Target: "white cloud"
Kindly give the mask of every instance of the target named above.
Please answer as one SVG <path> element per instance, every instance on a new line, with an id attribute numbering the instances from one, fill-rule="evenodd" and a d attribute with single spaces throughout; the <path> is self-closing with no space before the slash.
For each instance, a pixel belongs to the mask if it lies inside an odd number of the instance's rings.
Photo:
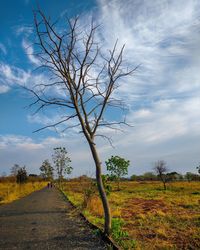
<path id="1" fill-rule="evenodd" d="M 17 67 L 4 63 L 0 61 L 0 83 L 2 86 L 7 86 L 7 89 L 18 85 L 19 86 L 24 86 L 28 88 L 34 88 L 34 90 L 39 89 L 37 88 L 42 88 L 41 85 L 48 82 L 49 84 L 49 77 L 46 75 L 40 72 L 34 72 L 30 70 L 25 70 L 21 68 Z M 58 92 L 57 93 L 59 92 L 59 89 L 54 88 L 56 89 L 53 90 Z M 4 89 L 3 87 L 1 88 Z"/>
<path id="2" fill-rule="evenodd" d="M 153 103 L 151 108 L 150 106 L 148 111 L 143 109 L 133 112 L 129 114 L 128 122 L 134 123 L 134 128 L 128 131 L 132 134 L 124 137 L 123 141 L 125 145 L 126 141 L 130 144 L 133 139 L 150 145 L 164 143 L 167 141 L 174 141 L 182 136 L 190 136 L 190 135 L 198 137 L 200 134 L 199 125 L 200 127 L 200 122 L 198 118 L 200 114 L 200 109 L 198 108 L 200 104 L 200 98 L 189 98 L 182 100 L 163 100 Z"/>
<path id="3" fill-rule="evenodd" d="M 139 173 L 151 169 L 151 162 L 162 158 L 168 162 L 171 168 L 181 172 L 190 171 L 195 171 L 194 166 L 199 161 L 200 111 L 200 76 L 199 72 L 200 66 L 200 38 L 198 29 L 200 24 L 198 14 L 200 4 L 199 0 L 181 0 L 177 1 L 159 0 L 152 1 L 130 0 L 125 1 L 115 0 L 110 1 L 98 0 L 98 13 L 93 13 L 98 23 L 102 24 L 102 32 L 98 33 L 97 40 L 102 41 L 106 51 L 114 45 L 116 39 L 119 38 L 119 45 L 126 44 L 124 58 L 132 67 L 138 64 L 142 64 L 139 69 L 133 77 L 123 82 L 116 95 L 124 99 L 130 108 L 127 118 L 130 123 L 134 124 L 134 128 L 128 128 L 124 134 L 112 133 L 115 149 L 113 149 L 104 142 L 98 140 L 99 150 L 103 161 L 112 154 L 119 154 L 131 160 L 132 166 L 130 171 Z M 27 141 L 21 144 L 30 148 L 38 147 L 38 153 L 40 161 L 48 156 L 50 148 L 60 144 L 69 147 L 73 155 L 75 165 L 79 168 L 83 166 L 83 172 L 92 165 L 91 156 L 85 143 L 75 137 L 66 138 L 57 138 L 51 137 L 37 143 L 33 141 Z M 33 77 L 29 72 L 6 65 L 0 65 L 0 78 L 2 83 L 11 83 L 16 82 L 20 84 L 47 81 L 46 76 L 38 74 Z M 56 116 L 45 117 L 40 115 L 30 119 L 33 122 L 46 125 L 53 120 Z M 81 20 L 83 25 L 88 22 L 88 15 Z M 24 27 L 20 27 L 17 34 L 22 34 Z M 35 57 L 29 57 L 29 60 L 36 64 Z M 31 46 L 28 54 L 34 54 Z M 39 160 L 32 164 L 35 168 Z M 109 135 L 109 130 L 103 130 Z M 31 155 L 28 159 L 35 159 Z M 27 41 L 24 39 L 24 48 Z M 21 143 L 16 142 L 19 148 Z"/>
<path id="4" fill-rule="evenodd" d="M 150 101 L 154 98 L 165 96 L 180 95 L 180 87 L 187 89 L 188 85 L 196 94 L 196 89 L 200 87 L 200 77 L 198 73 L 200 65 L 200 57 L 198 52 L 199 46 L 199 41 L 198 28 L 200 23 L 197 10 L 200 5 L 199 1 L 189 1 L 183 0 L 174 2 L 165 0 L 152 2 L 148 1 L 126 1 L 126 4 L 118 0 L 108 2 L 103 0 L 99 0 L 99 22 L 102 23 L 102 31 L 99 35 L 99 41 L 105 41 L 105 48 L 111 48 L 117 39 L 119 39 L 119 45 L 126 44 L 124 57 L 132 67 L 141 63 L 140 69 L 129 81 L 125 81 L 119 90 L 118 94 L 125 98 L 132 105 L 136 102 L 142 102 L 144 97 Z M 186 81 L 184 78 L 190 79 L 190 82 Z M 181 76 L 181 81 L 177 79 Z M 136 96 L 140 98 L 135 99 Z"/>
<path id="5" fill-rule="evenodd" d="M 24 70 L 17 67 L 11 66 L 7 64 L 0 62 L 0 82 L 3 84 L 13 86 L 11 85 L 17 84 L 21 85 L 25 85 L 25 83 L 27 83 L 30 78 L 31 75 L 29 71 L 27 72 Z"/>
<path id="6" fill-rule="evenodd" d="M 23 25 L 25 26 L 20 26 L 14 27 L 14 31 L 17 36 L 22 35 L 25 37 L 29 37 L 33 32 L 33 27 L 31 26 L 27 26 Z"/>
<path id="7" fill-rule="evenodd" d="M 124 153 L 134 161 L 134 159 L 142 166 L 147 165 L 152 158 L 168 157 L 170 161 L 176 161 L 177 166 L 183 165 L 184 169 L 189 168 L 186 163 L 198 161 L 198 153 L 195 147 L 191 150 L 188 149 L 193 143 L 196 147 L 200 147 L 198 140 L 200 133 L 199 119 L 200 113 L 199 107 L 200 103 L 200 77 L 199 73 L 200 65 L 200 59 L 199 48 L 200 48 L 198 28 L 200 24 L 198 13 L 200 5 L 199 1 L 195 0 L 165 1 L 134 1 L 130 0 L 125 3 L 119 0 L 111 1 L 98 0 L 99 14 L 98 19 L 102 26 L 102 32 L 99 33 L 99 41 L 103 41 L 106 49 L 112 47 L 117 38 L 121 44 L 126 43 L 124 58 L 133 66 L 140 63 L 142 64 L 132 79 L 124 81 L 118 91 L 117 96 L 125 100 L 131 110 L 127 115 L 128 121 L 135 126 L 127 130 L 125 134 L 113 137 L 116 147 L 115 152 Z M 146 159 L 146 163 L 141 161 L 140 158 Z M 184 154 L 184 157 L 180 158 L 180 154 Z"/>
<path id="8" fill-rule="evenodd" d="M 8 92 L 10 89 L 8 86 L 4 85 L 0 85 L 0 94 L 2 94 Z"/>
<path id="9" fill-rule="evenodd" d="M 18 147 L 23 148 L 28 150 L 31 149 L 40 149 L 41 147 L 41 145 L 36 143 L 33 143 L 33 140 L 30 138 L 25 136 L 13 135 L 0 135 L 0 148 L 2 149 L 11 147 Z"/>
<path id="10" fill-rule="evenodd" d="M 13 164 L 17 163 L 21 165 L 26 165 L 29 173 L 39 173 L 39 168 L 44 160 L 48 159 L 52 161 L 53 148 L 61 146 L 65 146 L 72 161 L 72 166 L 74 167 L 73 176 L 77 176 L 81 174 L 87 174 L 91 175 L 95 172 L 94 165 L 92 161 L 91 155 L 89 151 L 85 146 L 85 141 L 78 138 L 73 138 L 53 137 L 49 137 L 39 140 L 35 140 L 29 137 L 18 135 L 0 135 L 0 156 L 1 160 L 0 173 L 5 171 L 9 174 L 9 170 Z"/>
<path id="11" fill-rule="evenodd" d="M 27 40 L 23 39 L 22 44 L 22 46 L 27 56 L 31 63 L 35 64 L 36 65 L 40 65 L 40 62 L 38 58 L 34 55 L 34 51 L 33 47 Z"/>

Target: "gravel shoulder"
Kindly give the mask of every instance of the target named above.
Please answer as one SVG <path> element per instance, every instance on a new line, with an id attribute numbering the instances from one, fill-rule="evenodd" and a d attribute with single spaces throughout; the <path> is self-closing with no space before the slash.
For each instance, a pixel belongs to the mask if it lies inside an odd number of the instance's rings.
<path id="1" fill-rule="evenodd" d="M 107 249 L 105 243 L 97 236 L 93 233 L 91 229 L 84 221 L 70 204 L 66 201 L 61 193 L 57 189 L 53 188 L 51 189 L 45 188 L 31 194 L 28 196 L 9 204 L 0 206 L 0 249 L 3 250 L 23 249 L 21 250 L 34 249 L 41 250 L 50 249 L 54 250 L 67 249 Z"/>

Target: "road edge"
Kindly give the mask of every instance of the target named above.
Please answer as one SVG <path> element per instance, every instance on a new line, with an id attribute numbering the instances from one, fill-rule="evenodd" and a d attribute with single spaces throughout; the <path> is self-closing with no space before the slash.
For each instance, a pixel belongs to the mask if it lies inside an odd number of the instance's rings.
<path id="1" fill-rule="evenodd" d="M 100 228 L 93 224 L 87 219 L 83 213 L 79 211 L 78 213 L 89 226 L 90 228 L 94 230 L 98 230 L 100 232 L 100 236 L 103 241 L 107 244 L 112 247 L 113 250 L 122 250 L 122 248 L 116 244 L 116 243 L 111 237 L 107 236 L 105 236 L 103 232 Z M 72 203 L 64 192 L 58 188 L 57 188 L 60 192 L 65 200 L 75 209 L 77 209 L 77 207 Z"/>

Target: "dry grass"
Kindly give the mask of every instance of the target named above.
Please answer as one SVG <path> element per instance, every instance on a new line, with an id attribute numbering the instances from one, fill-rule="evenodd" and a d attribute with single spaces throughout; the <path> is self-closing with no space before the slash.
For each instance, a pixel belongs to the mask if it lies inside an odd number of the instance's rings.
<path id="1" fill-rule="evenodd" d="M 177 182 L 168 184 L 168 191 L 163 191 L 162 186 L 159 182 L 123 182 L 121 185 L 121 191 L 116 191 L 116 185 L 112 184 L 113 191 L 109 197 L 113 217 L 120 217 L 124 222 L 123 230 L 128 232 L 129 238 L 124 240 L 124 246 L 128 245 L 128 241 L 135 240 L 135 249 L 147 250 L 162 249 L 200 249 L 200 182 Z M 103 219 L 102 221 L 103 214 L 102 205 L 96 193 L 90 199 L 84 212 L 92 222 L 102 227 Z M 80 207 L 84 199 L 84 187 L 88 189 L 88 183 L 84 182 L 71 182 L 65 184 L 65 191 L 68 196 L 76 205 Z M 128 247 L 124 247 L 124 249 L 129 249 Z"/>
<path id="2" fill-rule="evenodd" d="M 25 196 L 37 190 L 41 189 L 48 184 L 46 183 L 48 182 L 29 182 L 21 185 L 16 183 L 10 182 L 3 182 L 5 183 L 0 183 L 0 204 L 8 203 Z"/>

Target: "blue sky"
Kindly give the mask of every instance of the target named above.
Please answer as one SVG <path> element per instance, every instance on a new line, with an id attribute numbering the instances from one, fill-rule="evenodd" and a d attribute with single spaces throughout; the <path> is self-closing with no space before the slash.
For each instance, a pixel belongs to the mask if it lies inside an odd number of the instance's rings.
<path id="1" fill-rule="evenodd" d="M 115 41 L 119 38 L 119 46 L 125 45 L 124 57 L 130 66 L 141 65 L 135 75 L 122 83 L 116 95 L 126 101 L 129 108 L 126 119 L 135 127 L 124 128 L 124 133 L 114 132 L 105 129 L 104 134 L 111 134 L 115 148 L 111 147 L 106 141 L 98 141 L 98 147 L 103 162 L 114 153 L 131 160 L 130 174 L 137 174 L 152 170 L 154 162 L 161 159 L 166 161 L 170 170 L 184 173 L 188 171 L 194 172 L 200 160 L 199 154 L 200 146 L 200 73 L 200 21 L 199 14 L 200 4 L 198 0 L 157 0 L 153 1 L 129 0 L 125 1 L 115 0 L 60 1 L 44 0 L 39 2 L 41 8 L 54 19 L 62 18 L 67 14 L 70 18 L 80 14 L 81 25 L 87 24 L 92 17 L 102 27 L 97 35 L 98 42 L 103 42 L 105 51 L 113 47 Z M 95 171 L 91 156 L 87 145 L 83 137 L 75 131 L 71 131 L 66 134 L 56 132 L 51 129 L 36 133 L 32 132 L 42 126 L 48 125 L 50 121 L 58 119 L 58 114 L 54 112 L 43 112 L 33 116 L 33 110 L 27 107 L 31 102 L 30 97 L 21 86 L 31 86 L 39 82 L 48 81 L 47 76 L 35 69 L 39 64 L 38 58 L 34 54 L 35 50 L 34 43 L 35 39 L 33 25 L 33 9 L 37 6 L 36 1 L 26 0 L 1 1 L 0 18 L 1 25 L 0 36 L 0 173 L 7 172 L 16 163 L 27 166 L 29 172 L 37 173 L 42 161 L 47 158 L 51 159 L 53 148 L 57 146 L 66 146 L 71 157 L 75 175 L 85 174 L 93 175 Z M 112 110 L 109 116 L 114 120 L 118 114 Z"/>

